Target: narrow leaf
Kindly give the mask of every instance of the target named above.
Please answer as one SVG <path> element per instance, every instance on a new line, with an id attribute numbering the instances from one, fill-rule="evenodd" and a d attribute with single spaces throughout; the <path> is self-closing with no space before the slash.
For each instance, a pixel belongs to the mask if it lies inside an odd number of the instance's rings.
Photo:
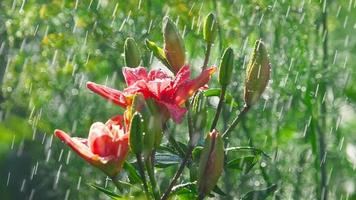
<path id="1" fill-rule="evenodd" d="M 109 197 L 114 200 L 122 199 L 122 196 L 118 195 L 111 191 L 107 189 L 97 185 L 94 184 L 90 184 L 88 185 L 95 189 L 103 193 Z"/>
<path id="2" fill-rule="evenodd" d="M 138 173 L 134 166 L 130 163 L 129 162 L 125 162 L 123 166 L 123 169 L 127 172 L 128 176 L 129 179 L 131 184 L 137 184 L 135 183 L 141 182 L 141 178 Z"/>

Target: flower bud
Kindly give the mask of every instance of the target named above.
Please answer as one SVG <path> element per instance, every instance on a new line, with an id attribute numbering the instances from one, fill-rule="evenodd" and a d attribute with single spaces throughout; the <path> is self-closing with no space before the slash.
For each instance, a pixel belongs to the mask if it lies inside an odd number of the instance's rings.
<path id="1" fill-rule="evenodd" d="M 130 38 L 127 38 L 125 42 L 124 47 L 125 63 L 127 67 L 138 67 L 140 64 L 141 59 L 140 52 L 134 39 L 129 37 Z"/>
<path id="2" fill-rule="evenodd" d="M 261 40 L 256 41 L 253 54 L 246 71 L 245 85 L 244 94 L 244 98 L 246 106 L 250 106 L 256 103 L 265 89 L 268 83 L 270 75 L 270 69 L 271 69 L 267 51 L 265 45 Z"/>
<path id="3" fill-rule="evenodd" d="M 220 63 L 219 70 L 219 75 L 218 80 L 222 88 L 222 89 L 226 89 L 227 85 L 230 83 L 232 75 L 234 60 L 234 53 L 232 48 L 228 47 L 224 52 L 223 56 Z"/>
<path id="4" fill-rule="evenodd" d="M 224 163 L 224 148 L 223 141 L 220 134 L 214 129 L 206 138 L 204 147 L 201 154 L 199 166 L 198 185 L 198 190 L 200 195 L 205 196 L 214 188 L 222 172 Z"/>
<path id="5" fill-rule="evenodd" d="M 143 140 L 143 131 L 142 118 L 140 114 L 141 113 L 135 112 L 131 120 L 129 134 L 130 132 L 129 138 L 129 142 L 131 150 L 134 154 L 141 154 L 142 150 Z"/>
<path id="6" fill-rule="evenodd" d="M 163 64 L 170 69 L 171 69 L 171 67 L 167 59 L 163 49 L 158 46 L 157 45 L 157 44 L 152 41 L 149 40 L 147 38 L 145 42 L 147 47 L 151 52 L 152 50 L 153 55 L 163 63 L 161 64 Z"/>
<path id="7" fill-rule="evenodd" d="M 151 116 L 150 117 L 150 112 L 147 105 L 145 100 L 142 94 L 138 93 L 134 95 L 131 108 L 128 109 L 131 113 L 138 112 L 141 114 L 142 118 L 141 122 L 143 127 L 143 134 L 142 141 L 143 145 L 142 152 L 145 156 L 151 155 L 149 154 L 153 151 L 155 140 L 155 134 L 151 132 L 148 128 L 149 121 Z"/>
<path id="8" fill-rule="evenodd" d="M 177 73 L 181 67 L 185 64 L 185 50 L 183 41 L 181 36 L 178 31 L 176 26 L 171 20 L 168 16 L 163 19 L 164 21 L 163 27 L 164 45 L 164 51 L 167 59 L 169 63 L 172 68 L 170 69 L 175 73 Z"/>
<path id="9" fill-rule="evenodd" d="M 142 151 L 145 157 L 149 155 L 153 150 L 155 148 L 159 147 L 163 136 L 162 131 L 163 130 L 162 123 L 162 116 L 155 102 L 151 99 L 147 99 L 145 100 L 142 94 L 139 93 L 134 96 L 131 108 L 129 109 L 131 113 L 137 111 L 141 113 L 142 119 L 142 130 L 144 133 L 142 138 L 143 144 Z"/>
<path id="10" fill-rule="evenodd" d="M 214 40 L 216 36 L 217 30 L 217 23 L 215 15 L 213 13 L 209 13 L 206 17 L 204 22 L 204 26 L 203 30 L 204 40 L 209 44 L 215 43 L 214 42 Z"/>
<path id="11" fill-rule="evenodd" d="M 201 92 L 197 92 L 197 93 L 194 97 L 192 104 L 192 121 L 194 122 L 193 126 L 194 130 L 192 137 L 190 140 L 191 141 L 193 146 L 195 146 L 197 143 L 204 130 L 206 123 L 207 114 L 206 103 L 206 99 L 203 93 Z"/>
<path id="12" fill-rule="evenodd" d="M 159 109 L 159 108 L 153 99 L 147 99 L 146 101 L 148 108 L 150 112 L 150 116 L 147 126 L 148 124 L 147 129 L 155 136 L 154 143 L 154 147 L 157 148 L 159 147 L 163 136 L 163 117 Z"/>

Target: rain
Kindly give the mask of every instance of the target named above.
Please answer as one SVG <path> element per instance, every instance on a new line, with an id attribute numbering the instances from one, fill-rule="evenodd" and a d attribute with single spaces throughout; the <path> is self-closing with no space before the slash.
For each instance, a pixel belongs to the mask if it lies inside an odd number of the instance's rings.
<path id="1" fill-rule="evenodd" d="M 47 1 L 5 0 L 0 2 L 0 178 L 0 199 L 111 199 L 103 190 L 128 198 L 133 198 L 143 194 L 143 184 L 139 181 L 133 181 L 129 167 L 133 166 L 139 179 L 139 159 L 130 153 L 117 177 L 120 188 L 116 186 L 115 180 L 89 164 L 57 137 L 53 134 L 56 129 L 61 129 L 73 138 L 87 138 L 92 124 L 96 122 L 104 123 L 113 116 L 125 114 L 125 109 L 103 99 L 89 90 L 85 84 L 90 81 L 123 91 L 127 87 L 122 70 L 125 65 L 124 41 L 130 37 L 136 41 L 140 54 L 140 65 L 148 69 L 161 69 L 173 77 L 173 73 L 147 45 L 147 40 L 154 42 L 158 47 L 165 48 L 162 24 L 164 17 L 169 16 L 180 34 L 185 47 L 185 62 L 190 68 L 192 77 L 198 77 L 206 57 L 206 43 L 204 39 L 204 19 L 210 13 L 215 13 L 217 33 L 209 55 L 207 67 L 214 66 L 219 67 L 204 90 L 215 91 L 210 93 L 201 91 L 206 100 L 204 111 L 207 115 L 199 116 L 189 125 L 189 116 L 196 113 L 188 111 L 180 124 L 170 119 L 163 126 L 163 138 L 160 146 L 155 149 L 154 172 L 159 192 L 162 196 L 179 167 L 190 144 L 196 145 L 173 189 L 173 199 L 199 199 L 197 183 L 198 170 L 195 158 L 204 146 L 221 99 L 225 99 L 215 129 L 224 136 L 224 168 L 216 186 L 204 199 L 318 199 L 322 200 L 335 199 L 349 200 L 356 199 L 356 66 L 355 56 L 356 52 L 356 0 L 334 1 L 329 0 L 311 1 L 273 0 L 169 1 L 136 0 L 132 1 L 80 0 L 73 1 L 59 0 Z M 266 47 L 271 68 L 267 86 L 258 101 L 245 114 L 243 110 L 246 102 L 244 95 L 250 61 L 253 57 L 254 43 L 260 39 Z M 219 68 L 226 47 L 234 49 L 234 62 L 231 80 L 223 97 L 220 92 Z M 224 135 L 238 115 L 243 115 L 236 126 Z M 148 118 L 150 129 L 155 129 L 155 120 Z M 190 126 L 199 127 L 190 138 Z M 187 102 L 194 104 L 196 93 Z M 167 111 L 160 108 L 159 113 L 167 115 Z M 143 137 L 148 137 L 149 132 L 143 132 Z M 264 75 L 260 68 L 258 77 Z"/>

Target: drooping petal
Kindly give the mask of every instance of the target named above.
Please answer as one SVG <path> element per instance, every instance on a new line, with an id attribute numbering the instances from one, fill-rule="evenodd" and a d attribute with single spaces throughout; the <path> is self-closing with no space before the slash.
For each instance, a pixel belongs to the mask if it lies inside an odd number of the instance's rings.
<path id="1" fill-rule="evenodd" d="M 191 95 L 200 88 L 206 85 L 210 79 L 211 75 L 215 72 L 216 68 L 215 67 L 211 67 L 211 68 L 206 69 L 196 78 L 192 80 L 185 81 L 185 82 L 179 85 L 175 93 L 175 103 L 179 104 L 177 105 L 182 105 Z"/>
<path id="2" fill-rule="evenodd" d="M 87 84 L 87 88 L 101 96 L 106 99 L 122 107 L 126 108 L 126 107 L 128 104 L 125 96 L 122 92 L 108 87 L 103 85 L 97 84 L 92 82 L 88 82 Z"/>
<path id="3" fill-rule="evenodd" d="M 147 72 L 145 68 L 143 67 L 138 67 L 134 68 L 124 67 L 122 70 L 123 75 L 125 79 L 127 86 L 130 86 L 136 82 L 140 80 L 143 80 L 147 81 Z"/>
<path id="4" fill-rule="evenodd" d="M 88 141 L 87 140 L 82 138 L 70 137 L 68 134 L 61 130 L 55 130 L 54 134 L 61 140 L 67 144 L 70 147 L 80 156 L 84 159 L 93 164 L 98 161 L 98 157 L 92 153 L 87 145 L 84 144 Z"/>
<path id="5" fill-rule="evenodd" d="M 185 108 L 183 108 L 175 104 L 172 104 L 164 102 L 159 102 L 162 104 L 166 107 L 173 121 L 177 123 L 181 123 L 185 114 L 187 111 L 187 109 Z"/>

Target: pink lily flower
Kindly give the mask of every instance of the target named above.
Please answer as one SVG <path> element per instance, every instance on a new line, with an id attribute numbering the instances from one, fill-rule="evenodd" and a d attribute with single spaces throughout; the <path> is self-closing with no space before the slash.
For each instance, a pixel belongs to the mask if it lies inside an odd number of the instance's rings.
<path id="1" fill-rule="evenodd" d="M 157 69 L 153 69 L 147 73 L 146 69 L 143 67 L 132 68 L 124 67 L 123 72 L 127 86 L 122 92 L 108 87 L 91 82 L 87 82 L 87 87 L 94 92 L 106 99 L 124 108 L 130 106 L 132 101 L 132 96 L 136 93 L 142 93 L 145 99 L 152 98 L 158 103 L 167 117 L 166 118 L 171 117 L 176 123 L 180 123 L 187 110 L 183 105 L 194 93 L 196 91 L 206 85 L 210 79 L 211 76 L 217 68 L 213 67 L 203 70 L 199 76 L 194 79 L 190 79 L 190 70 L 189 66 L 185 65 L 178 72 L 175 77 L 172 77 L 164 71 Z"/>
<path id="2" fill-rule="evenodd" d="M 112 178 L 116 176 L 121 169 L 129 150 L 128 143 L 128 136 L 123 125 L 123 116 L 117 116 L 111 119 L 110 119 L 104 124 L 101 122 L 95 122 L 91 127 L 89 132 L 88 139 L 84 138 L 70 137 L 68 134 L 61 130 L 55 130 L 54 134 L 61 140 L 74 150 L 78 155 L 94 166 L 100 169 L 110 177 Z"/>

